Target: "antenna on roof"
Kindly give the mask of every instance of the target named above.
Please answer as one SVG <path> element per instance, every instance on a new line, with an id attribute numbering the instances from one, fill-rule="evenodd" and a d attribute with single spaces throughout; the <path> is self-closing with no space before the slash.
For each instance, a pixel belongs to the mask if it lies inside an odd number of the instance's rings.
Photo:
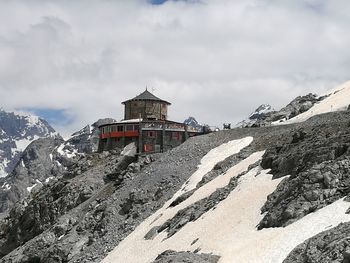
<path id="1" fill-rule="evenodd" d="M 146 84 L 146 91 L 148 91 L 148 88 Z"/>

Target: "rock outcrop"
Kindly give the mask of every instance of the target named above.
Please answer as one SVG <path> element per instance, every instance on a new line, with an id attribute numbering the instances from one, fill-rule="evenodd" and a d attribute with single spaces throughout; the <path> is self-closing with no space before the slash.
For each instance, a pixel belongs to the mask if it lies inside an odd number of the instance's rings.
<path id="1" fill-rule="evenodd" d="M 67 164 L 67 161 L 54 154 L 55 148 L 62 143 L 63 139 L 59 137 L 51 137 L 47 138 L 39 139 L 29 145 L 23 153 L 13 172 L 5 178 L 0 179 L 2 187 L 0 187 L 0 213 L 4 212 L 13 206 L 17 202 L 34 193 L 51 180 L 55 180 L 64 171 L 64 167 L 60 162 Z"/>
<path id="2" fill-rule="evenodd" d="M 289 143 L 278 145 L 267 150 L 262 161 L 262 167 L 266 169 L 270 168 L 274 178 L 290 175 L 284 179 L 274 192 L 269 196 L 267 201 L 262 210 L 263 213 L 268 212 L 258 227 L 260 228 L 285 226 L 304 216 L 317 210 L 337 200 L 350 194 L 350 133 L 347 122 L 340 122 L 333 126 L 316 125 L 311 128 L 297 129 L 293 132 Z"/>
<path id="3" fill-rule="evenodd" d="M 213 255 L 209 254 L 198 254 L 187 252 L 180 252 L 172 251 L 168 250 L 159 255 L 153 263 L 168 263 L 172 262 L 181 263 L 190 263 L 188 262 L 195 263 L 217 263 L 221 257 Z"/>
<path id="4" fill-rule="evenodd" d="M 307 240 L 303 243 L 296 247 L 288 256 L 282 263 L 303 263 L 307 262 L 314 263 L 322 262 L 343 263 L 350 263 L 350 242 L 349 238 L 350 228 L 350 223 L 343 223 L 333 228 L 323 232 L 319 234 L 314 237 Z"/>

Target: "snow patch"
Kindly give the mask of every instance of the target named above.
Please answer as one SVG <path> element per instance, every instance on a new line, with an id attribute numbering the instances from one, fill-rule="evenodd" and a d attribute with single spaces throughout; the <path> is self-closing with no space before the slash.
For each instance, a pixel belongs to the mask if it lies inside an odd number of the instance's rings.
<path id="1" fill-rule="evenodd" d="M 48 177 L 47 179 L 46 177 L 45 183 L 49 183 L 50 181 L 51 180 L 55 178 L 53 177 Z"/>
<path id="2" fill-rule="evenodd" d="M 37 179 L 36 180 L 35 179 L 36 183 L 29 187 L 27 187 L 27 190 L 30 194 L 32 190 L 32 189 L 36 187 L 37 186 L 42 186 L 43 185 L 41 181 Z"/>
<path id="3" fill-rule="evenodd" d="M 25 118 L 27 122 L 29 127 L 34 127 L 39 125 L 40 127 L 40 123 L 39 118 L 38 116 L 28 115 L 29 116 L 25 116 Z"/>
<path id="4" fill-rule="evenodd" d="M 5 158 L 1 161 L 3 162 L 0 162 L 0 177 L 6 177 L 8 175 L 6 171 L 5 172 L 6 168 L 10 162 L 7 158 Z"/>
<path id="5" fill-rule="evenodd" d="M 212 170 L 216 164 L 224 160 L 230 156 L 237 153 L 241 150 L 249 145 L 253 141 L 253 137 L 247 137 L 242 139 L 230 141 L 215 148 L 208 152 L 202 159 L 197 171 L 192 175 L 183 188 L 180 194 L 182 194 L 195 188 L 198 183 L 202 180 L 203 176 Z"/>
<path id="6" fill-rule="evenodd" d="M 122 157 L 123 156 L 133 157 L 136 156 L 137 152 L 137 148 L 135 143 L 133 143 L 135 142 L 131 143 L 124 147 L 123 151 L 121 153 Z"/>
<path id="7" fill-rule="evenodd" d="M 37 184 L 35 184 L 29 187 L 27 187 L 27 191 L 30 193 L 31 192 L 33 188 L 37 186 Z"/>
<path id="8" fill-rule="evenodd" d="M 206 197 L 215 192 L 217 188 L 221 188 L 227 185 L 232 177 L 237 176 L 248 169 L 250 165 L 261 159 L 264 152 L 258 152 L 253 154 L 227 171 L 226 174 L 220 175 L 210 182 L 201 187 L 189 198 L 174 208 L 169 208 L 169 206 L 177 197 L 183 193 L 183 189 L 179 191 L 160 209 L 154 214 L 143 222 L 139 227 L 118 245 L 102 262 L 106 263 L 117 262 L 134 262 L 150 262 L 159 254 L 166 250 L 165 247 L 169 247 L 172 242 L 173 241 L 163 240 L 165 236 L 159 235 L 155 240 L 144 240 L 144 236 L 150 231 L 152 227 L 161 225 L 176 214 L 180 210 Z M 216 158 L 221 152 L 221 157 L 225 155 L 223 152 L 227 152 L 228 146 L 235 148 L 238 152 L 245 147 L 242 145 L 249 145 L 254 138 L 249 137 L 239 140 L 232 141 L 216 148 L 209 152 L 202 160 L 202 164 L 209 164 L 209 157 L 214 158 L 214 167 L 216 163 L 220 162 L 221 158 Z M 190 177 L 190 182 L 195 182 L 198 178 L 198 171 L 204 172 L 204 167 L 208 168 L 208 166 L 202 166 L 200 165 L 197 171 Z M 175 243 L 180 242 L 181 244 L 181 240 L 176 240 Z M 188 243 L 189 245 L 195 238 Z M 188 184 L 184 186 L 184 188 L 188 186 Z M 176 233 L 173 237 L 177 236 Z"/>
<path id="9" fill-rule="evenodd" d="M 34 139 L 28 139 L 26 138 L 18 140 L 15 141 L 16 145 L 16 148 L 18 149 L 13 149 L 17 152 L 23 152 L 31 142 L 38 139 L 40 137 L 36 135 L 32 138 Z"/>
<path id="10" fill-rule="evenodd" d="M 239 179 L 238 185 L 227 198 L 218 204 L 216 208 L 207 212 L 199 219 L 186 225 L 169 239 L 166 232 L 162 232 L 152 240 L 145 240 L 144 237 L 154 226 L 158 226 L 175 215 L 180 210 L 207 196 L 212 192 L 228 183 L 230 178 L 238 175 L 242 170 L 247 169 L 249 165 L 262 158 L 263 152 L 257 152 L 233 167 L 225 174 L 219 176 L 212 181 L 200 188 L 188 199 L 174 208 L 167 208 L 173 198 L 163 207 L 143 222 L 104 259 L 103 263 L 121 262 L 140 263 L 151 262 L 161 253 L 169 249 L 177 251 L 194 251 L 200 247 L 202 253 L 212 253 L 221 256 L 220 263 L 232 263 L 236 262 L 255 263 L 281 263 L 295 247 L 309 238 L 327 229 L 340 223 L 350 221 L 350 215 L 345 214 L 348 208 L 349 204 L 342 199 L 324 208 L 306 216 L 298 221 L 286 227 L 257 230 L 257 226 L 263 217 L 260 210 L 266 201 L 268 195 L 273 192 L 283 178 L 273 180 L 269 170 L 262 170 L 258 167 L 252 169 Z M 197 239 L 199 240 L 194 244 L 192 242 Z"/>
<path id="11" fill-rule="evenodd" d="M 7 191 L 11 189 L 11 186 L 6 182 L 4 182 L 1 188 L 5 191 Z"/>
<path id="12" fill-rule="evenodd" d="M 64 156 L 68 158 L 72 158 L 76 156 L 78 154 L 78 150 L 74 148 L 71 150 L 64 149 L 66 145 L 67 146 L 70 146 L 70 144 L 67 144 L 67 145 L 65 143 L 61 144 L 57 149 L 57 152 L 62 156 Z"/>

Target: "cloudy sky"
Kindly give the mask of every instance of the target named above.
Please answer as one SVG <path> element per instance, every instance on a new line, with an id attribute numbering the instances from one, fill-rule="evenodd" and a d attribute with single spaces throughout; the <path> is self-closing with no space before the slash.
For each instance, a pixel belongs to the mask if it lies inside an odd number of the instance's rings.
<path id="1" fill-rule="evenodd" d="M 299 95 L 311 92 L 321 93 L 334 86 L 350 79 L 350 1 L 346 0 L 190 0 L 186 1 L 142 0 L 56 0 L 0 0 L 0 107 L 9 110 L 19 110 L 33 112 L 48 119 L 64 136 L 100 118 L 109 117 L 120 119 L 124 116 L 121 102 L 142 92 L 146 86 L 161 98 L 172 102 L 169 117 L 177 121 L 182 121 L 191 114 L 201 122 L 220 126 L 224 122 L 236 123 L 262 103 L 268 103 L 277 109 Z"/>

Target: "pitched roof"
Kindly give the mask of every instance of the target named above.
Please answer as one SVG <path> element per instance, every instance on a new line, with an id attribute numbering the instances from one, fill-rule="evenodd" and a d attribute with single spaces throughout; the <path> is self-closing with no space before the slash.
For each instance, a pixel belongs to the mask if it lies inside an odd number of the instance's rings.
<path id="1" fill-rule="evenodd" d="M 131 101 L 154 101 L 166 103 L 166 104 L 170 105 L 172 104 L 168 102 L 157 97 L 151 93 L 146 89 L 144 92 L 137 96 L 129 100 L 122 102 L 122 104 L 124 104 Z"/>

